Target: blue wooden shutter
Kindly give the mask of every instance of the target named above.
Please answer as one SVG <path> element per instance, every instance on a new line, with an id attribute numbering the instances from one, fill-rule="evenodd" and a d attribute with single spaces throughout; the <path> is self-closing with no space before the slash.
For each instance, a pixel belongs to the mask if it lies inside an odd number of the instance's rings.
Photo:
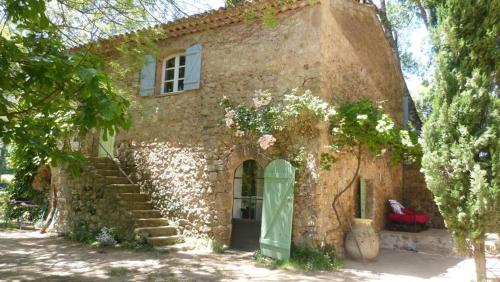
<path id="1" fill-rule="evenodd" d="M 185 73 L 184 86 L 184 90 L 191 90 L 200 88 L 201 73 L 202 46 L 200 44 L 196 44 L 186 49 L 186 62 Z"/>
<path id="2" fill-rule="evenodd" d="M 145 63 L 141 71 L 140 80 L 140 96 L 150 96 L 154 94 L 155 85 L 156 71 L 156 61 L 153 55 L 146 55 L 145 58 Z"/>

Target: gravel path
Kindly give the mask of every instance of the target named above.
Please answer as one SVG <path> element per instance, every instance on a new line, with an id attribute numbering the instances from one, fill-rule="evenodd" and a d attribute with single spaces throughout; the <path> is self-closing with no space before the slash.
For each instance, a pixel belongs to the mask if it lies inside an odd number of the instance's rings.
<path id="1" fill-rule="evenodd" d="M 0 231 L 0 281 L 182 281 L 336 281 L 470 281 L 474 279 L 474 268 L 473 261 L 469 259 L 454 258 L 408 252 L 402 252 L 383 250 L 376 261 L 364 265 L 360 263 L 347 260 L 342 272 L 330 273 L 320 272 L 306 273 L 283 270 L 270 270 L 254 263 L 250 253 L 230 252 L 223 254 L 215 254 L 199 252 L 187 252 L 172 254 L 161 254 L 154 252 L 137 252 L 115 249 L 95 249 L 67 240 L 30 231 L 10 230 L 12 231 Z M 491 258 L 488 262 L 491 277 L 500 277 L 500 260 Z"/>

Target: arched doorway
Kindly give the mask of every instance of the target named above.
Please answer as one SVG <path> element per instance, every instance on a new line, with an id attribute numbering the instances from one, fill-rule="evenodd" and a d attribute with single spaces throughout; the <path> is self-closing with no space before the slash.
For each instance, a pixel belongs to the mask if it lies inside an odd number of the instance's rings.
<path id="1" fill-rule="evenodd" d="M 259 242 L 261 227 L 262 210 L 264 186 L 264 169 L 254 160 L 246 160 L 236 170 L 234 175 L 232 223 L 231 242 L 231 247 L 236 249 L 245 250 L 257 250 L 259 247 Z"/>

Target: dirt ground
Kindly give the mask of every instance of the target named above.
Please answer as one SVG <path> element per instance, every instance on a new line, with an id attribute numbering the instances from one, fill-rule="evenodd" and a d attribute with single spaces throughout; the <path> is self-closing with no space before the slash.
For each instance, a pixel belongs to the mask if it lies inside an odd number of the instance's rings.
<path id="1" fill-rule="evenodd" d="M 346 260 L 342 271 L 333 273 L 321 272 L 307 273 L 283 270 L 271 270 L 253 263 L 250 253 L 229 251 L 223 254 L 214 254 L 195 251 L 172 254 L 161 254 L 154 252 L 138 252 L 116 249 L 97 249 L 84 246 L 78 243 L 32 231 L 11 230 L 0 232 L 0 281 L 176 281 L 406 281 L 472 281 L 474 277 L 474 265 L 472 260 L 409 252 L 382 250 L 376 261 L 365 264 Z M 500 277 L 500 259 L 490 258 L 488 264 L 490 278 Z"/>

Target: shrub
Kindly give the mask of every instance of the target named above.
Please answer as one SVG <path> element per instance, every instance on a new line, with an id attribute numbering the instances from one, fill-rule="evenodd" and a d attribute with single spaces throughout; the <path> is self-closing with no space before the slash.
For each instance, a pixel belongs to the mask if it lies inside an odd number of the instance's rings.
<path id="1" fill-rule="evenodd" d="M 91 231 L 87 223 L 78 221 L 76 221 L 72 223 L 72 227 L 70 232 L 68 236 L 69 238 L 70 239 L 89 244 L 93 242 L 95 237 L 95 233 Z"/>
<path id="2" fill-rule="evenodd" d="M 38 205 L 38 208 L 27 208 L 15 205 L 8 204 L 6 210 L 6 217 L 10 219 L 16 219 L 24 215 L 29 220 L 34 222 L 42 219 L 48 208 L 48 202 L 47 195 L 42 191 L 38 191 L 32 188 L 32 183 L 39 166 L 46 162 L 46 159 L 40 157 L 32 150 L 28 148 L 17 146 L 13 146 L 9 158 L 10 163 L 14 170 L 14 180 L 9 184 L 7 189 L 9 197 L 9 200 L 16 200 L 31 201 L 33 204 Z"/>
<path id="3" fill-rule="evenodd" d="M 270 268 L 280 268 L 293 269 L 305 271 L 338 271 L 342 266 L 342 261 L 336 255 L 334 247 L 328 245 L 320 249 L 314 249 L 307 246 L 298 246 L 292 245 L 290 259 L 286 260 L 277 260 L 264 256 L 260 250 L 256 251 L 254 254 L 254 259 Z"/>
<path id="4" fill-rule="evenodd" d="M 114 246 L 117 242 L 113 233 L 114 233 L 112 229 L 111 228 L 103 227 L 100 231 L 98 235 L 96 237 L 96 241 L 102 246 Z"/>

